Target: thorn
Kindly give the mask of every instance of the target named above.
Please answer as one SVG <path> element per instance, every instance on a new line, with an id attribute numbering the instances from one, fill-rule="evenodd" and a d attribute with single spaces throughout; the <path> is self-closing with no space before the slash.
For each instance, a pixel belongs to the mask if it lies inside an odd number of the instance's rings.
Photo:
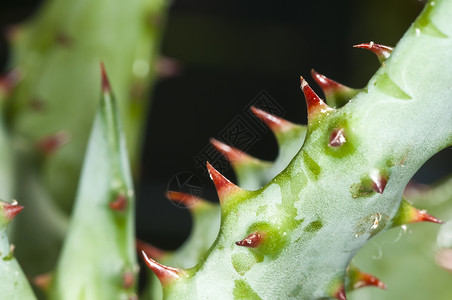
<path id="1" fill-rule="evenodd" d="M 422 210 L 416 209 L 417 213 L 414 223 L 417 222 L 430 222 L 439 224 L 443 224 L 443 221 L 440 220 L 427 213 L 426 210 Z"/>
<path id="2" fill-rule="evenodd" d="M 254 115 L 257 117 L 267 125 L 272 131 L 276 135 L 292 130 L 292 129 L 298 125 L 296 125 L 284 119 L 264 111 L 260 109 L 253 106 L 250 107 L 250 108 Z"/>
<path id="3" fill-rule="evenodd" d="M 102 92 L 105 93 L 111 93 L 111 88 L 108 77 L 106 72 L 105 67 L 103 62 L 100 63 L 101 73 L 101 80 Z"/>
<path id="4" fill-rule="evenodd" d="M 372 40 L 370 43 L 364 43 L 352 46 L 355 48 L 366 49 L 371 51 L 376 54 L 377 58 L 379 59 L 380 63 L 384 63 L 390 56 L 393 50 L 393 48 L 388 46 L 383 45 L 374 43 Z"/>
<path id="5" fill-rule="evenodd" d="M 343 145 L 346 141 L 346 139 L 344 133 L 344 129 L 342 128 L 338 129 L 334 129 L 330 136 L 329 143 L 328 145 L 331 147 L 339 147 Z"/>
<path id="6" fill-rule="evenodd" d="M 181 74 L 182 70 L 182 64 L 177 60 L 176 59 L 165 56 L 160 56 L 157 60 L 156 65 L 155 63 L 155 68 L 157 75 L 161 78 L 169 78 L 177 76 Z"/>
<path id="7" fill-rule="evenodd" d="M 24 207 L 20 205 L 18 205 L 17 201 L 14 200 L 12 203 L 10 203 L 3 201 L 0 202 L 0 207 L 3 211 L 3 213 L 7 220 L 10 221 L 18 214 L 22 211 Z"/>
<path id="8" fill-rule="evenodd" d="M 334 297 L 339 300 L 347 300 L 345 292 L 344 286 L 341 286 L 337 292 L 336 293 Z"/>
<path id="9" fill-rule="evenodd" d="M 252 248 L 256 248 L 260 246 L 263 242 L 265 240 L 266 236 L 264 233 L 260 232 L 254 232 L 249 235 L 244 239 L 240 241 L 235 242 L 236 245 L 239 246 L 247 247 Z"/>
<path id="10" fill-rule="evenodd" d="M 200 201 L 205 201 L 202 199 L 194 195 L 187 193 L 178 192 L 174 191 L 168 191 L 166 194 L 167 199 L 172 200 L 170 201 L 176 202 L 182 204 L 186 207 L 189 208 L 195 205 Z"/>
<path id="11" fill-rule="evenodd" d="M 67 33 L 61 31 L 57 33 L 55 39 L 57 43 L 63 47 L 68 48 L 69 48 L 72 46 L 73 40 Z"/>
<path id="12" fill-rule="evenodd" d="M 327 111 L 332 110 L 312 89 L 308 84 L 305 79 L 301 76 L 300 75 L 301 83 L 301 88 L 304 94 L 307 106 L 308 114 L 308 120 L 312 120 L 318 113 L 322 113 Z"/>
<path id="13" fill-rule="evenodd" d="M 324 94 L 329 105 L 336 107 L 340 107 L 344 105 L 359 92 L 357 90 L 341 84 L 323 75 L 318 73 L 312 68 L 311 74 L 314 79 L 321 88 Z"/>
<path id="14" fill-rule="evenodd" d="M 56 133 L 42 138 L 37 141 L 37 147 L 43 154 L 48 156 L 52 154 L 53 154 L 64 145 L 68 143 L 70 139 L 69 134 L 65 131 L 61 131 Z"/>
<path id="15" fill-rule="evenodd" d="M 18 67 L 16 67 L 0 77 L 0 94 L 8 95 L 22 79 L 23 79 L 24 75 L 20 70 Z"/>
<path id="16" fill-rule="evenodd" d="M 358 289 L 364 287 L 373 286 L 384 290 L 387 289 L 387 285 L 376 277 L 370 274 L 363 272 L 356 267 L 351 265 L 348 270 L 348 274 L 351 281 L 351 285 L 353 289 Z"/>
<path id="17" fill-rule="evenodd" d="M 23 31 L 20 27 L 19 25 L 8 25 L 4 30 L 4 36 L 6 40 L 10 43 L 14 43 L 17 39 L 18 37 Z"/>
<path id="18" fill-rule="evenodd" d="M 44 291 L 46 291 L 49 289 L 53 276 L 53 274 L 51 273 L 44 273 L 34 277 L 32 280 L 33 284 L 39 288 Z"/>
<path id="19" fill-rule="evenodd" d="M 230 195 L 238 192 L 242 191 L 242 189 L 234 184 L 225 177 L 220 173 L 208 162 L 207 163 L 207 167 L 210 177 L 214 183 L 214 184 L 216 188 L 220 203 L 225 203 L 225 202 Z"/>
<path id="20" fill-rule="evenodd" d="M 224 155 L 227 159 L 232 165 L 236 165 L 255 160 L 254 158 L 250 156 L 238 149 L 230 146 L 220 141 L 213 138 L 212 139 L 211 137 L 210 142 L 215 149 Z"/>
<path id="21" fill-rule="evenodd" d="M 147 255 L 147 256 L 153 258 L 151 259 L 159 260 L 164 257 L 167 253 L 167 252 L 150 244 L 145 242 L 138 239 L 136 239 L 136 249 L 140 252 L 144 251 Z"/>
<path id="22" fill-rule="evenodd" d="M 30 100 L 29 104 L 32 110 L 39 112 L 44 110 L 45 108 L 45 103 L 41 99 L 34 97 Z"/>
<path id="23" fill-rule="evenodd" d="M 377 169 L 373 169 L 370 174 L 370 177 L 372 181 L 372 190 L 380 194 L 383 194 L 384 191 L 388 181 L 388 176 L 384 175 Z"/>
<path id="24" fill-rule="evenodd" d="M 430 215 L 424 210 L 420 210 L 414 207 L 414 206 L 404 199 L 402 199 L 398 212 L 393 221 L 393 226 L 396 226 L 421 222 L 430 222 L 440 224 L 444 222 Z"/>
<path id="25" fill-rule="evenodd" d="M 133 272 L 131 271 L 125 271 L 123 274 L 123 287 L 124 289 L 128 289 L 134 286 L 135 280 L 135 276 Z"/>
<path id="26" fill-rule="evenodd" d="M 141 251 L 141 254 L 146 264 L 154 273 L 158 278 L 163 286 L 164 286 L 170 283 L 174 280 L 181 278 L 181 276 L 185 273 L 184 270 L 176 268 L 169 267 L 158 263 L 152 259 L 148 257 L 144 251 Z"/>
<path id="27" fill-rule="evenodd" d="M 122 212 L 126 210 L 128 202 L 126 196 L 123 194 L 118 194 L 115 200 L 114 201 L 109 203 L 109 207 L 114 210 L 116 211 L 120 211 Z"/>

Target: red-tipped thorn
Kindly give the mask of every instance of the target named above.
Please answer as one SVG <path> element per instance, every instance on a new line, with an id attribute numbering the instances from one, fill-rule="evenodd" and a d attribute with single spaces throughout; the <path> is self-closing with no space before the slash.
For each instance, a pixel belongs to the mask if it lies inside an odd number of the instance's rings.
<path id="1" fill-rule="evenodd" d="M 430 222 L 439 224 L 443 224 L 443 221 L 434 217 L 430 215 L 424 210 L 420 210 L 415 207 L 410 203 L 403 198 L 399 208 L 398 213 L 394 219 L 393 224 L 395 226 L 397 226 L 421 222 Z"/>
<path id="2" fill-rule="evenodd" d="M 50 155 L 54 153 L 64 145 L 68 143 L 70 139 L 69 140 L 69 135 L 66 131 L 61 131 L 54 134 L 44 137 L 39 140 L 38 139 L 37 145 L 38 149 L 44 154 L 46 155 Z"/>
<path id="3" fill-rule="evenodd" d="M 339 147 L 343 145 L 346 141 L 346 140 L 343 127 L 338 129 L 334 129 L 330 136 L 329 143 L 328 145 L 331 147 Z"/>
<path id="4" fill-rule="evenodd" d="M 426 212 L 427 211 L 423 210 L 416 209 L 415 217 L 413 219 L 412 223 L 423 222 L 430 222 L 439 224 L 443 224 L 443 221 L 434 217 Z"/>
<path id="5" fill-rule="evenodd" d="M 127 197 L 123 194 L 119 194 L 114 201 L 109 203 L 109 207 L 114 210 L 117 211 L 125 211 L 127 207 Z"/>
<path id="6" fill-rule="evenodd" d="M 317 72 L 313 69 L 312 68 L 311 73 L 311 74 L 314 79 L 321 88 L 323 92 L 324 92 L 326 97 L 328 97 L 333 94 L 345 90 L 347 90 L 352 89 L 335 81 Z"/>
<path id="7" fill-rule="evenodd" d="M 203 199 L 191 194 L 173 191 L 168 191 L 166 194 L 167 199 L 172 200 L 170 201 L 176 202 L 182 204 L 186 207 L 189 208 L 193 206 L 197 203 L 201 201 L 203 201 Z"/>
<path id="8" fill-rule="evenodd" d="M 1 202 L 0 205 L 2 208 L 5 216 L 7 220 L 11 221 L 14 217 L 22 211 L 24 207 L 20 205 L 15 201 L 13 203 Z"/>
<path id="9" fill-rule="evenodd" d="M 51 273 L 44 273 L 34 277 L 32 281 L 34 285 L 41 289 L 41 290 L 46 291 L 49 289 L 53 276 Z"/>
<path id="10" fill-rule="evenodd" d="M 134 286 L 135 282 L 135 276 L 133 272 L 131 271 L 125 271 L 123 274 L 123 285 L 124 289 L 128 289 Z"/>
<path id="11" fill-rule="evenodd" d="M 387 285 L 376 277 L 370 274 L 359 271 L 358 272 L 356 280 L 357 281 L 353 284 L 353 288 L 356 289 L 364 287 L 373 286 L 384 290 L 387 289 Z"/>
<path id="12" fill-rule="evenodd" d="M 236 245 L 239 246 L 247 247 L 252 248 L 256 248 L 260 246 L 265 239 L 265 234 L 261 232 L 254 232 L 249 235 L 244 239 L 240 241 L 235 242 Z"/>
<path id="13" fill-rule="evenodd" d="M 344 286 L 341 286 L 334 296 L 336 299 L 341 300 L 347 300 L 345 292 L 345 290 Z"/>
<path id="14" fill-rule="evenodd" d="M 304 94 L 307 106 L 308 113 L 308 117 L 310 120 L 314 116 L 319 113 L 322 113 L 331 110 L 331 108 L 315 93 L 306 81 L 302 76 L 300 76 L 301 84 L 300 88 L 301 88 Z"/>
<path id="15" fill-rule="evenodd" d="M 22 31 L 19 25 L 8 25 L 4 30 L 4 34 L 5 38 L 9 43 L 13 43 L 15 42 Z"/>
<path id="16" fill-rule="evenodd" d="M 141 254 L 146 264 L 154 273 L 158 278 L 162 284 L 163 285 L 165 285 L 171 283 L 171 282 L 180 278 L 185 274 L 184 270 L 176 268 L 169 267 L 158 263 L 152 259 L 148 257 L 144 251 L 142 251 Z"/>
<path id="17" fill-rule="evenodd" d="M 385 45 L 377 44 L 371 41 L 370 43 L 364 43 L 352 46 L 356 48 L 366 49 L 371 51 L 376 54 L 377 58 L 379 59 L 380 63 L 382 63 L 387 60 L 390 56 L 393 50 L 393 48 Z"/>
<path id="18" fill-rule="evenodd" d="M 252 108 L 250 108 L 254 115 L 255 115 L 262 121 L 276 134 L 286 132 L 294 128 L 296 125 L 286 120 L 276 116 L 257 108 L 253 106 L 250 107 Z"/>
<path id="19" fill-rule="evenodd" d="M 211 137 L 210 142 L 211 143 L 213 147 L 214 146 L 216 150 L 223 154 L 228 160 L 232 165 L 240 164 L 244 162 L 252 160 L 253 158 L 248 155 L 240 150 L 223 143 Z"/>
<path id="20" fill-rule="evenodd" d="M 4 75 L 0 76 L 0 94 L 4 93 L 2 94 L 8 95 L 19 82 L 23 77 L 23 75 L 19 68 L 15 68 L 8 72 Z"/>
<path id="21" fill-rule="evenodd" d="M 137 239 L 136 242 L 136 247 L 138 251 L 139 252 L 140 252 L 144 251 L 147 255 L 147 256 L 152 258 L 153 259 L 158 260 L 165 256 L 167 254 L 166 251 L 165 251 L 154 246 L 143 241 Z"/>
<path id="22" fill-rule="evenodd" d="M 388 181 L 388 177 L 382 174 L 376 169 L 375 169 L 371 171 L 370 177 L 372 181 L 372 189 L 376 192 L 380 194 L 382 194 L 384 191 Z"/>
<path id="23" fill-rule="evenodd" d="M 234 184 L 225 177 L 220 173 L 208 162 L 207 163 L 207 168 L 211 178 L 215 185 L 220 202 L 220 203 L 224 203 L 230 195 L 241 191 L 242 189 Z"/>
<path id="24" fill-rule="evenodd" d="M 176 59 L 164 56 L 160 56 L 157 60 L 155 67 L 157 75 L 161 78 L 169 78 L 174 77 L 180 75 L 182 71 L 182 67 L 181 63 L 177 60 Z"/>
<path id="25" fill-rule="evenodd" d="M 101 80 L 102 92 L 105 93 L 110 93 L 111 91 L 111 87 L 108 78 L 105 68 L 104 63 L 102 62 L 100 63 L 101 75 Z"/>

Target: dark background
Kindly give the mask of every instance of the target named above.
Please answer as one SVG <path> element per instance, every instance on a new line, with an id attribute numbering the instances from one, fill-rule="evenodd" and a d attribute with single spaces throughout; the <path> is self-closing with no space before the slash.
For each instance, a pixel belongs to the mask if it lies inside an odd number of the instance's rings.
<path id="1" fill-rule="evenodd" d="M 247 118 L 246 108 L 264 91 L 281 108 L 280 113 L 287 119 L 297 123 L 306 123 L 306 115 L 304 99 L 299 87 L 299 76 L 303 75 L 317 91 L 322 94 L 309 75 L 311 68 L 340 82 L 356 88 L 363 87 L 380 65 L 371 52 L 351 48 L 354 44 L 372 41 L 394 46 L 423 7 L 423 2 L 418 0 L 338 1 L 306 1 L 230 0 L 226 1 L 196 0 L 192 1 L 176 0 L 171 5 L 162 46 L 162 54 L 177 60 L 181 66 L 180 75 L 159 80 L 153 92 L 147 132 L 144 149 L 141 181 L 138 185 L 137 226 L 137 236 L 165 249 L 174 249 L 189 235 L 191 222 L 188 210 L 176 206 L 165 199 L 164 195 L 172 178 L 182 172 L 195 175 L 200 181 L 204 197 L 217 202 L 213 185 L 196 162 L 207 146 L 209 137 L 219 137 L 239 116 L 254 128 L 256 134 L 253 142 L 245 145 L 249 153 L 257 157 L 271 160 L 277 155 L 277 148 L 273 136 Z M 20 22 L 32 14 L 41 2 L 26 0 L 3 0 L 0 4 L 0 28 Z M 416 176 L 417 180 L 428 183 L 445 175 L 452 169 L 452 149 L 447 149 L 436 156 Z M 8 50 L 5 38 L 0 38 L 0 69 L 4 70 L 7 65 Z M 218 166 L 229 178 L 234 179 L 232 171 L 224 166 Z"/>

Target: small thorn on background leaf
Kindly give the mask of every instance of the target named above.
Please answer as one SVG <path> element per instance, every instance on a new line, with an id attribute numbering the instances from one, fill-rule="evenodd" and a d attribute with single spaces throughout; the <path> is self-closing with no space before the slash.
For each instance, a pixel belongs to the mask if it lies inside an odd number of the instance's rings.
<path id="1" fill-rule="evenodd" d="M 123 274 L 123 285 L 124 289 L 128 289 L 133 287 L 135 282 L 135 276 L 133 272 L 129 271 L 125 271 Z"/>
<path id="2" fill-rule="evenodd" d="M 182 69 L 182 64 L 177 60 L 176 59 L 165 56 L 160 56 L 157 60 L 156 65 L 155 63 L 155 68 L 157 75 L 161 78 L 169 78 L 173 77 L 178 76 L 181 74 L 183 67 Z"/>
<path id="3" fill-rule="evenodd" d="M 46 291 L 49 289 L 51 282 L 53 278 L 53 274 L 51 273 L 44 273 L 34 277 L 32 281 L 34 285 L 41 289 L 41 290 Z"/>
<path id="4" fill-rule="evenodd" d="M 338 129 L 334 129 L 330 136 L 329 143 L 328 145 L 331 147 L 339 147 L 343 145 L 346 141 L 346 140 L 343 127 Z"/>
<path id="5" fill-rule="evenodd" d="M 158 260 L 165 256 L 167 253 L 163 250 L 143 241 L 136 239 L 136 248 L 140 254 L 143 250 L 145 252 L 147 256 L 153 259 Z"/>
<path id="6" fill-rule="evenodd" d="M 61 131 L 56 133 L 42 138 L 38 140 L 37 145 L 38 149 L 45 155 L 49 155 L 53 154 L 64 145 L 68 143 L 70 139 L 68 133 L 64 131 Z"/>
<path id="7" fill-rule="evenodd" d="M 380 62 L 381 63 L 385 62 L 390 56 L 393 50 L 393 48 L 385 45 L 377 44 L 371 41 L 370 43 L 364 43 L 356 45 L 353 46 L 353 47 L 362 49 L 366 49 L 371 51 L 376 54 L 376 55 Z"/>
<path id="8" fill-rule="evenodd" d="M 301 75 L 300 77 L 301 83 L 300 87 L 304 94 L 307 106 L 308 114 L 308 118 L 310 119 L 317 114 L 331 109 L 312 89 L 307 82 Z"/>
<path id="9" fill-rule="evenodd" d="M 242 189 L 237 186 L 230 181 L 220 173 L 208 162 L 207 163 L 207 168 L 211 178 L 216 188 L 218 196 L 220 200 L 220 203 L 224 203 L 225 200 L 231 195 L 237 192 L 240 192 Z"/>
<path id="10" fill-rule="evenodd" d="M 0 94 L 8 95 L 20 81 L 24 76 L 24 75 L 20 70 L 19 68 L 14 68 L 5 74 L 1 76 L 0 77 Z"/>
<path id="11" fill-rule="evenodd" d="M 21 31 L 20 27 L 17 25 L 8 25 L 10 26 L 6 26 L 4 30 L 4 36 L 6 40 L 10 43 L 13 43 L 19 35 Z"/>
<path id="12" fill-rule="evenodd" d="M 57 33 L 55 39 L 57 43 L 63 47 L 68 48 L 69 48 L 72 46 L 73 40 L 68 34 L 68 33 L 60 31 L 60 32 Z"/>
<path id="13" fill-rule="evenodd" d="M 162 284 L 163 285 L 169 284 L 170 283 L 174 280 L 176 280 L 180 278 L 184 273 L 185 272 L 181 269 L 169 267 L 158 263 L 152 259 L 148 257 L 144 251 L 142 251 L 141 254 L 146 264 L 154 273 L 158 278 Z"/>
<path id="14" fill-rule="evenodd" d="M 240 246 L 252 248 L 256 248 L 260 246 L 265 239 L 265 234 L 261 232 L 254 232 L 249 235 L 244 239 L 240 241 L 235 242 L 237 246 Z"/>
<path id="15" fill-rule="evenodd" d="M 0 202 L 0 205 L 7 220 L 11 221 L 14 217 L 22 211 L 24 207 L 20 205 L 18 205 L 17 201 L 13 201 L 13 203 L 3 202 L 4 201 Z"/>
<path id="16" fill-rule="evenodd" d="M 186 207 L 189 208 L 193 206 L 200 201 L 204 201 L 202 199 L 198 197 L 191 194 L 173 191 L 168 191 L 166 194 L 166 198 L 174 202 L 176 202 L 182 204 Z"/>
<path id="17" fill-rule="evenodd" d="M 36 97 L 34 97 L 30 100 L 29 104 L 31 109 L 37 112 L 40 112 L 44 110 L 45 109 L 45 105 L 44 101 Z"/>
<path id="18" fill-rule="evenodd" d="M 127 198 L 124 194 L 118 194 L 115 200 L 114 201 L 109 203 L 110 208 L 116 211 L 125 211 L 128 203 Z"/>
<path id="19" fill-rule="evenodd" d="M 106 93 L 110 93 L 111 92 L 111 88 L 108 77 L 106 72 L 105 67 L 103 62 L 100 63 L 101 75 L 101 80 L 102 92 Z"/>

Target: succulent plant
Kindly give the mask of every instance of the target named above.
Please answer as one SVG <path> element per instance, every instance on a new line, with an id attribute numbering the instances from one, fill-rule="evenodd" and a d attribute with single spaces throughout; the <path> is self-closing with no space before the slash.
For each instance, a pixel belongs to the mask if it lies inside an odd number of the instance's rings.
<path id="1" fill-rule="evenodd" d="M 410 224 L 424 221 L 441 224 L 441 220 L 414 206 L 411 201 L 447 221 L 438 233 L 429 230 L 438 224 L 411 229 L 429 235 L 423 239 L 406 239 L 398 245 L 406 257 L 439 273 L 435 287 L 441 287 L 434 299 L 448 299 L 450 278 L 443 275 L 452 270 L 451 253 L 452 192 L 450 178 L 428 190 L 406 188 L 413 175 L 431 156 L 452 145 L 452 100 L 450 95 L 452 31 L 452 0 L 432 0 L 394 49 L 371 42 L 355 46 L 373 51 L 381 62 L 381 67 L 362 90 L 349 88 L 313 71 L 312 75 L 325 94 L 325 103 L 301 76 L 301 88 L 307 103 L 308 121 L 306 126 L 298 125 L 254 107 L 251 111 L 273 130 L 279 146 L 279 154 L 274 162 L 262 161 L 215 139 L 210 141 L 230 162 L 237 175 L 238 185 L 228 180 L 208 162 L 206 166 L 220 199 L 219 205 L 176 191 L 169 191 L 166 196 L 189 207 L 194 219 L 194 230 L 186 243 L 177 251 L 165 252 L 139 241 L 137 247 L 146 264 L 155 275 L 142 296 L 146 299 L 289 299 L 346 299 L 349 292 L 368 285 L 386 289 L 386 284 L 358 267 L 378 273 L 379 277 L 396 276 L 398 284 L 409 285 L 409 277 L 394 271 L 399 262 L 392 260 L 384 264 L 370 257 L 369 242 L 382 238 L 393 240 Z M 13 234 L 33 241 L 39 250 L 32 255 L 17 241 L 17 247 L 28 257 L 47 255 L 53 258 L 30 269 L 31 273 L 52 265 L 62 239 L 66 238 L 55 270 L 35 281 L 44 289 L 49 299 L 138 299 L 137 262 L 135 251 L 133 172 L 139 131 L 145 104 L 133 101 L 136 91 L 141 97 L 152 75 L 151 67 L 155 54 L 149 49 L 157 44 L 159 29 L 144 27 L 143 21 L 151 11 L 159 14 L 164 6 L 160 1 L 133 1 L 124 7 L 97 0 L 82 5 L 55 0 L 48 2 L 41 14 L 28 26 L 16 29 L 13 35 L 15 70 L 0 81 L 0 98 L 6 125 L 0 127 L 0 198 L 23 200 L 30 214 L 28 220 L 18 218 Z M 14 256 L 6 234 L 6 227 L 22 207 L 15 202 L 0 201 L 0 270 L 1 296 L 10 299 L 36 299 Z M 109 49 L 110 41 L 100 39 L 106 27 L 113 28 L 126 37 L 130 48 Z M 104 60 L 113 80 L 110 86 L 103 63 L 99 77 L 98 62 Z M 373 293 L 363 289 L 348 297 L 372 297 Z M 117 18 L 137 19 L 125 27 Z M 71 221 L 66 217 L 74 198 L 75 202 Z M 80 177 L 82 151 L 88 144 Z M 44 235 L 52 237 L 47 243 L 38 246 Z M 71 143 L 59 149 L 69 136 Z M 396 293 L 391 297 L 402 298 L 406 294 Z M 426 253 L 437 260 L 423 259 Z M 83 88 L 84 96 L 76 92 Z"/>
<path id="2" fill-rule="evenodd" d="M 337 85 L 314 73 L 325 92 L 327 99 L 332 85 L 335 96 L 347 96 L 333 99 L 331 107 L 323 102 L 301 77 L 301 85 L 308 107 L 308 124 L 306 137 L 300 150 L 283 171 L 258 190 L 246 190 L 230 182 L 208 163 L 207 167 L 218 192 L 221 208 L 221 226 L 216 240 L 203 259 L 191 268 L 183 269 L 162 266 L 142 252 L 148 265 L 162 282 L 164 298 L 228 298 L 265 299 L 294 298 L 307 299 L 330 298 L 345 299 L 345 286 L 356 286 L 357 271 L 348 265 L 357 252 L 370 238 L 393 227 L 424 221 L 443 223 L 403 199 L 403 191 L 414 173 L 434 154 L 452 144 L 451 102 L 447 90 L 450 75 L 447 66 L 441 71 L 434 68 L 438 63 L 446 66 L 452 60 L 447 50 L 450 45 L 451 28 L 447 16 L 452 9 L 451 1 L 429 1 L 423 12 L 394 49 L 372 43 L 357 46 L 374 51 L 383 65 L 365 88 L 359 92 Z M 214 141 L 224 152 L 238 154 Z M 348 100 L 347 92 L 354 97 Z M 237 164 L 238 159 L 233 159 L 232 164 Z M 347 267 L 349 275 L 346 281 Z"/>

